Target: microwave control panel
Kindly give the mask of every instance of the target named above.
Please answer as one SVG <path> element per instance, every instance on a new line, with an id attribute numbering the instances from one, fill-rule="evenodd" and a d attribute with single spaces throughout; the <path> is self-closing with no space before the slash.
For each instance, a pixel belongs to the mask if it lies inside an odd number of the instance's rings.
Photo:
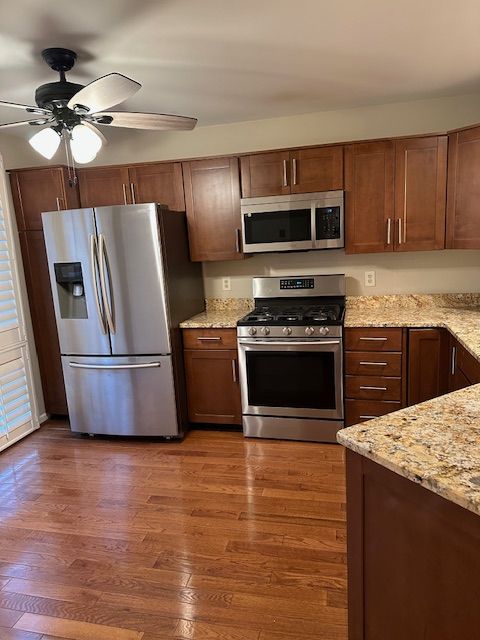
<path id="1" fill-rule="evenodd" d="M 341 233 L 340 222 L 340 206 L 334 206 L 332 207 L 316 207 L 316 240 L 322 240 L 335 239 L 340 238 Z"/>

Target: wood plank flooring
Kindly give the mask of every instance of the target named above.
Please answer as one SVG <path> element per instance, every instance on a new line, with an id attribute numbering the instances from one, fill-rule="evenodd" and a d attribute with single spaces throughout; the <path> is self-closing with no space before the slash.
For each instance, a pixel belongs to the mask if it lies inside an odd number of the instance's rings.
<path id="1" fill-rule="evenodd" d="M 242 433 L 192 430 L 181 444 L 73 437 L 66 423 L 53 421 L 0 455 L 0 640 L 314 640 L 346 640 L 346 578 L 344 461 L 342 448 L 333 445 L 243 439 Z"/>

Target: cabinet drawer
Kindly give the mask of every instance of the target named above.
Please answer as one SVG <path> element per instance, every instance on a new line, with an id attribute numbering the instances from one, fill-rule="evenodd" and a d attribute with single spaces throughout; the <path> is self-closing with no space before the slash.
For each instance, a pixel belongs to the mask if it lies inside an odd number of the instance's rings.
<path id="1" fill-rule="evenodd" d="M 356 399 L 379 400 L 401 401 L 401 378 L 395 377 L 365 376 L 346 376 L 346 397 Z"/>
<path id="2" fill-rule="evenodd" d="M 237 344 L 236 329 L 183 329 L 184 349 L 237 349 Z"/>
<path id="3" fill-rule="evenodd" d="M 345 370 L 346 374 L 351 375 L 378 376 L 401 376 L 402 353 L 379 352 L 359 352 L 347 352 L 345 355 Z"/>
<path id="4" fill-rule="evenodd" d="M 399 410 L 401 407 L 401 402 L 368 400 L 360 400 L 348 399 L 345 401 L 345 405 L 346 417 L 345 415 L 346 426 L 350 426 L 361 422 Z"/>
<path id="5" fill-rule="evenodd" d="M 347 328 L 345 331 L 345 349 L 348 351 L 402 351 L 402 328 Z"/>
<path id="6" fill-rule="evenodd" d="M 480 364 L 470 353 L 466 351 L 464 347 L 457 342 L 456 346 L 457 350 L 456 357 L 456 365 L 462 372 L 470 382 L 472 384 L 476 384 L 480 382 Z"/>

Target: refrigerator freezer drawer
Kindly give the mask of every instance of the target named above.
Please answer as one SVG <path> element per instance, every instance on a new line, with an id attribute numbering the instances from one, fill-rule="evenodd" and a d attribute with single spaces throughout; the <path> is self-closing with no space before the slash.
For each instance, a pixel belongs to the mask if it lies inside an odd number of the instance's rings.
<path id="1" fill-rule="evenodd" d="M 65 380 L 71 428 L 75 432 L 110 435 L 131 436 L 181 436 L 177 416 L 172 361 L 170 356 L 132 357 L 84 357 L 62 356 L 62 362 Z"/>

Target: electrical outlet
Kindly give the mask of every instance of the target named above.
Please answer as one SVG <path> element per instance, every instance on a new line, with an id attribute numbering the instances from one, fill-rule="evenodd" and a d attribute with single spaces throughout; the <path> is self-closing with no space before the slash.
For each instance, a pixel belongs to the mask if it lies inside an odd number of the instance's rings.
<path id="1" fill-rule="evenodd" d="M 376 272 L 374 271 L 366 271 L 364 275 L 365 277 L 365 286 L 369 287 L 373 287 L 376 286 Z"/>
<path id="2" fill-rule="evenodd" d="M 224 277 L 222 280 L 222 287 L 224 291 L 230 291 L 231 289 L 231 281 L 230 277 Z"/>

